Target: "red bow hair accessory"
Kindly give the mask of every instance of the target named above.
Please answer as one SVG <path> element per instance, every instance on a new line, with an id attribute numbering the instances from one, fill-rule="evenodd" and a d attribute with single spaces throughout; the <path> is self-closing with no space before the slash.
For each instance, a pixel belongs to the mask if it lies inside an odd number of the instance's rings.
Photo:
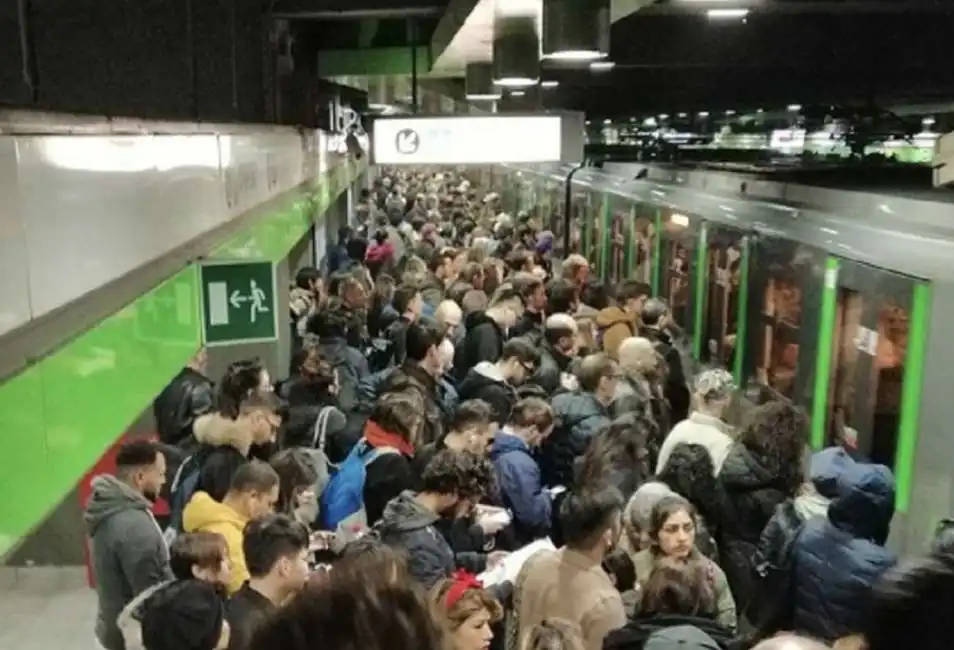
<path id="1" fill-rule="evenodd" d="M 475 589 L 483 589 L 483 584 L 475 575 L 463 570 L 459 570 L 452 575 L 453 582 L 445 597 L 445 608 L 449 610 L 461 599 L 468 590 Z"/>

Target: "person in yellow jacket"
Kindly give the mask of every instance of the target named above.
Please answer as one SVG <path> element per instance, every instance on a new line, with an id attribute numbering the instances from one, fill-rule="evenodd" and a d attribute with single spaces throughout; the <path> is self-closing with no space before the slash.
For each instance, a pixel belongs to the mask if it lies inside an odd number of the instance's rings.
<path id="1" fill-rule="evenodd" d="M 639 316 L 642 306 L 650 292 L 647 284 L 633 280 L 623 281 L 616 294 L 616 304 L 602 308 L 596 318 L 596 322 L 601 334 L 601 349 L 614 360 L 618 360 L 618 351 L 623 340 L 636 335 L 639 330 Z"/>
<path id="2" fill-rule="evenodd" d="M 243 550 L 244 529 L 248 522 L 272 513 L 279 497 L 279 476 L 269 465 L 258 461 L 252 461 L 239 468 L 234 476 L 229 489 L 222 502 L 217 502 L 205 492 L 199 491 L 192 498 L 183 510 L 183 527 L 186 532 L 212 532 L 221 534 L 226 540 L 231 571 L 227 586 L 229 595 L 236 593 L 249 578 Z"/>

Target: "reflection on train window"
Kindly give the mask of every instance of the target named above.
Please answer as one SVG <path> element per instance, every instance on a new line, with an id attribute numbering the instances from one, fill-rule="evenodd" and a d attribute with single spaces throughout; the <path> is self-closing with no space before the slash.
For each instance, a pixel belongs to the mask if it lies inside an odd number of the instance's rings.
<path id="1" fill-rule="evenodd" d="M 608 274 L 610 281 L 615 284 L 626 278 L 625 259 L 625 254 L 627 242 L 626 236 L 627 226 L 630 219 L 630 214 L 619 209 L 615 209 L 612 216 L 609 246 L 609 257 Z"/>
<path id="2" fill-rule="evenodd" d="M 895 458 L 899 425 L 902 387 L 909 332 L 909 316 L 906 310 L 895 304 L 889 297 L 881 297 L 878 314 L 877 333 L 873 369 L 874 393 L 875 397 L 871 452 L 870 457 L 873 462 L 893 467 Z"/>
<path id="3" fill-rule="evenodd" d="M 651 280 L 652 271 L 653 238 L 655 234 L 654 222 L 649 218 L 638 217 L 634 223 L 635 235 L 635 259 L 633 263 L 635 279 L 648 284 Z"/>
<path id="4" fill-rule="evenodd" d="M 741 247 L 741 233 L 715 232 L 711 236 L 708 254 L 708 300 L 706 328 L 704 333 L 706 344 L 702 351 L 702 361 L 731 368 L 736 344 L 736 335 L 738 323 L 738 298 L 742 252 Z"/>
<path id="5" fill-rule="evenodd" d="M 785 397 L 793 398 L 799 349 L 799 329 L 801 321 L 802 293 L 797 271 L 787 263 L 783 266 L 777 258 L 770 266 L 762 300 L 762 320 L 756 377 L 759 382 L 770 387 Z"/>
<path id="6" fill-rule="evenodd" d="M 858 292 L 842 289 L 839 295 L 833 344 L 832 380 L 830 384 L 828 423 L 829 442 L 853 449 L 858 446 L 858 428 L 859 424 L 856 420 L 855 404 L 858 355 L 858 347 L 855 342 L 861 324 L 864 305 L 862 295 Z"/>
<path id="7" fill-rule="evenodd" d="M 582 249 L 582 244 L 584 237 L 584 230 L 587 226 L 586 206 L 587 196 L 584 192 L 576 192 L 572 197 L 571 205 L 570 242 L 570 249 L 567 254 L 581 253 Z"/>
<path id="8" fill-rule="evenodd" d="M 668 300 L 675 323 L 684 329 L 690 321 L 691 263 L 691 245 L 693 234 L 688 229 L 689 219 L 682 215 L 672 215 L 665 224 L 666 236 L 664 247 L 666 279 L 663 288 L 663 296 Z"/>

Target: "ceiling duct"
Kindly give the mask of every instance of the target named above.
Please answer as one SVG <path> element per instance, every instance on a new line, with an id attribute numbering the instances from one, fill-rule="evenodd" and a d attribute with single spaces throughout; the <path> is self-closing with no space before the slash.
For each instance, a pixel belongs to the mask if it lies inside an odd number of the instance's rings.
<path id="1" fill-rule="evenodd" d="M 494 85 L 494 69 L 492 63 L 486 62 L 479 62 L 477 63 L 471 63 L 466 66 L 466 99 L 472 101 L 495 101 L 501 98 L 501 94 L 500 89 Z"/>
<path id="2" fill-rule="evenodd" d="M 539 67 L 540 45 L 536 27 L 536 19 L 531 16 L 505 17 L 495 15 L 494 26 L 493 55 L 493 84 L 507 88 L 526 88 L 537 84 L 540 76 Z"/>
<path id="3" fill-rule="evenodd" d="M 610 0 L 543 0 L 542 15 L 542 58 L 555 61 L 595 61 L 609 56 L 611 19 Z"/>

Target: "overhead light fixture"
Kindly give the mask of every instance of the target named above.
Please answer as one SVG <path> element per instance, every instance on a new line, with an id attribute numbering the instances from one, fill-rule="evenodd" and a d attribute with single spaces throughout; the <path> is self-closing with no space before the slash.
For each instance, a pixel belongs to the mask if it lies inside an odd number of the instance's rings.
<path id="1" fill-rule="evenodd" d="M 678 115 L 679 118 L 683 119 L 688 117 L 687 113 L 683 112 L 678 113 Z"/>
<path id="2" fill-rule="evenodd" d="M 697 115 L 701 118 L 705 118 L 709 117 L 709 112 L 707 111 L 700 111 Z"/>
<path id="3" fill-rule="evenodd" d="M 711 9 L 707 10 L 707 18 L 715 20 L 730 20 L 745 19 L 751 11 L 746 8 L 720 8 L 718 9 Z"/>
<path id="4" fill-rule="evenodd" d="M 487 62 L 470 63 L 466 66 L 465 75 L 466 99 L 472 101 L 495 101 L 501 99 L 501 92 L 494 86 L 493 79 L 493 67 L 491 63 Z"/>
<path id="5" fill-rule="evenodd" d="M 542 88 L 549 89 L 555 88 L 559 86 L 559 81 L 555 80 L 543 80 L 539 83 Z"/>
<path id="6" fill-rule="evenodd" d="M 612 70 L 616 65 L 616 63 L 612 61 L 594 61 L 590 63 L 590 69 L 595 72 L 600 72 Z"/>
<path id="7" fill-rule="evenodd" d="M 803 107 L 799 104 L 791 104 L 787 106 L 787 110 L 790 112 L 799 112 L 802 108 Z"/>
<path id="8" fill-rule="evenodd" d="M 524 88 L 535 85 L 539 82 L 539 57 L 540 45 L 536 29 L 536 19 L 531 16 L 509 17 L 495 17 L 494 26 L 493 55 L 493 83 L 504 88 Z"/>
<path id="9" fill-rule="evenodd" d="M 603 120 L 603 124 L 606 125 L 610 125 L 612 124 L 612 120 L 608 118 L 607 118 Z"/>
<path id="10" fill-rule="evenodd" d="M 542 0 L 542 49 L 541 58 L 546 60 L 570 62 L 583 62 L 599 60 L 608 56 L 611 23 L 610 0 Z"/>
<path id="11" fill-rule="evenodd" d="M 526 91 L 524 90 L 515 89 L 510 92 L 510 96 L 513 97 L 522 97 L 526 96 Z"/>

